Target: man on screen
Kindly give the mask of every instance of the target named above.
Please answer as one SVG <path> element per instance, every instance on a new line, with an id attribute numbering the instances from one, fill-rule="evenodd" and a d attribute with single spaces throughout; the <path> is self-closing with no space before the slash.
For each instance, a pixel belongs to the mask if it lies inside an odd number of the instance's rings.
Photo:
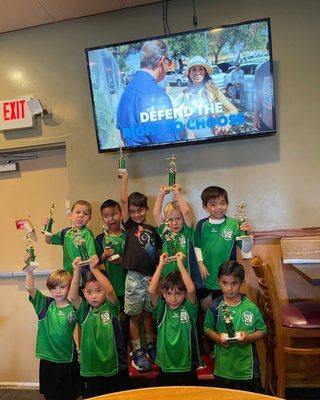
<path id="1" fill-rule="evenodd" d="M 117 113 L 117 127 L 120 131 L 124 146 L 134 147 L 167 142 L 173 142 L 181 139 L 182 134 L 181 127 L 172 116 L 172 103 L 164 88 L 160 87 L 158 83 L 163 80 L 170 67 L 172 62 L 168 57 L 168 52 L 166 44 L 161 40 L 154 40 L 145 42 L 141 50 L 140 57 L 140 69 L 126 88 L 119 102 Z"/>

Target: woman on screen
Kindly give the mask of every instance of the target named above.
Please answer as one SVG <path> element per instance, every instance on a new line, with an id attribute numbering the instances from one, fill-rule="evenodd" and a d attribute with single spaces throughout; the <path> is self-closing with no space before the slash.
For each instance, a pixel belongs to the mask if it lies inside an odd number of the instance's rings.
<path id="1" fill-rule="evenodd" d="M 210 76 L 212 72 L 212 67 L 200 56 L 195 56 L 190 61 L 184 72 L 189 81 L 188 86 L 183 93 L 183 99 L 184 107 L 188 107 L 192 110 L 192 114 L 186 123 L 187 139 L 199 139 L 223 134 L 229 131 L 231 127 L 229 117 L 231 113 L 234 116 L 238 114 L 238 110 L 217 87 Z"/>

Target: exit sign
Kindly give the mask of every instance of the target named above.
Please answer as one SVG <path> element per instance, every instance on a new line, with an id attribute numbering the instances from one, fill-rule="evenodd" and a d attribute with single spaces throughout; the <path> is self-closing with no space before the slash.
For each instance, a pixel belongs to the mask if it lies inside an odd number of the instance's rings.
<path id="1" fill-rule="evenodd" d="M 0 101 L 0 131 L 4 131 L 18 129 L 29 128 L 33 127 L 34 123 L 34 119 L 32 114 L 28 106 L 29 97 L 22 97 L 14 99 Z"/>

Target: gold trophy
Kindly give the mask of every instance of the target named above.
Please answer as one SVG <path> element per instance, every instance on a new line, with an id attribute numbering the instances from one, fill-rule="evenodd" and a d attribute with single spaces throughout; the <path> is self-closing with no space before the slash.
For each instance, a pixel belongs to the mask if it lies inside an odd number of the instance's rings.
<path id="1" fill-rule="evenodd" d="M 36 256 L 35 255 L 34 248 L 32 244 L 31 236 L 32 232 L 28 232 L 25 238 L 26 244 L 26 251 L 29 255 L 28 259 L 25 262 L 25 266 L 23 267 L 23 271 L 27 272 L 31 272 L 32 271 L 39 266 L 39 263 L 35 261 Z"/>
<path id="2" fill-rule="evenodd" d="M 224 321 L 227 333 L 221 333 L 221 337 L 229 342 L 234 342 L 241 338 L 241 336 L 240 332 L 236 332 L 233 323 L 233 318 L 232 313 L 229 309 L 228 305 L 224 302 L 222 305 L 222 317 Z"/>
<path id="3" fill-rule="evenodd" d="M 173 155 L 172 156 L 168 158 L 169 162 L 168 171 L 168 186 L 165 186 L 164 190 L 171 191 L 173 190 L 173 187 L 176 181 L 176 157 L 177 156 Z"/>
<path id="4" fill-rule="evenodd" d="M 119 153 L 120 153 L 118 161 L 118 172 L 120 173 L 127 172 L 126 168 L 126 164 L 124 155 L 123 154 L 122 147 L 120 144 L 119 149 Z"/>
<path id="5" fill-rule="evenodd" d="M 73 227 L 72 229 L 73 233 L 73 242 L 76 247 L 77 247 L 81 260 L 80 264 L 78 265 L 82 267 L 84 266 L 88 266 L 90 263 L 88 251 L 87 249 L 85 240 L 80 233 L 80 229 L 78 228 Z"/>
<path id="6" fill-rule="evenodd" d="M 53 219 L 53 215 L 55 204 L 56 203 L 52 202 L 51 205 L 49 212 L 49 216 L 48 221 L 44 228 L 41 232 L 41 233 L 46 235 L 47 236 L 52 236 L 52 228 L 54 220 Z"/>
<path id="7" fill-rule="evenodd" d="M 253 242 L 253 237 L 250 233 L 250 231 L 244 231 L 244 235 L 243 235 L 236 237 L 236 240 L 242 241 L 242 246 L 241 251 L 242 255 L 242 259 L 252 259 L 251 250 Z M 243 223 L 247 222 L 247 204 L 242 201 L 240 204 L 236 205 L 236 209 L 235 218 L 239 223 L 240 227 Z"/>
<path id="8" fill-rule="evenodd" d="M 169 256 L 165 259 L 169 262 L 175 260 L 176 260 L 176 251 L 174 241 L 174 235 L 168 225 L 168 223 L 166 220 L 165 224 L 166 226 L 163 233 L 164 239 L 164 240 L 167 244 L 168 252 Z"/>
<path id="9" fill-rule="evenodd" d="M 114 249 L 113 243 L 107 227 L 106 225 L 103 225 L 104 239 L 104 247 L 108 249 Z M 120 258 L 119 254 L 113 254 L 112 256 L 108 257 L 108 261 L 112 262 L 113 261 L 114 261 Z"/>

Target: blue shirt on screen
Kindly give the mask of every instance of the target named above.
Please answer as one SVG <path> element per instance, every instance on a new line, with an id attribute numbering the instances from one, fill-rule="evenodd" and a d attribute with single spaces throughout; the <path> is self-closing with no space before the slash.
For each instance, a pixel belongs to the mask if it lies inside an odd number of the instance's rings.
<path id="1" fill-rule="evenodd" d="M 154 121 L 150 121 L 149 112 L 157 110 L 172 110 L 173 106 L 169 97 L 163 88 L 160 87 L 152 75 L 143 70 L 137 71 L 133 79 L 126 88 L 119 102 L 117 113 L 117 127 L 121 132 L 122 137 L 125 146 L 132 147 L 160 143 L 173 142 L 181 139 L 183 128 L 174 118 L 166 118 L 162 113 L 162 116 L 153 117 Z M 141 112 L 146 112 L 145 120 L 141 121 Z"/>

